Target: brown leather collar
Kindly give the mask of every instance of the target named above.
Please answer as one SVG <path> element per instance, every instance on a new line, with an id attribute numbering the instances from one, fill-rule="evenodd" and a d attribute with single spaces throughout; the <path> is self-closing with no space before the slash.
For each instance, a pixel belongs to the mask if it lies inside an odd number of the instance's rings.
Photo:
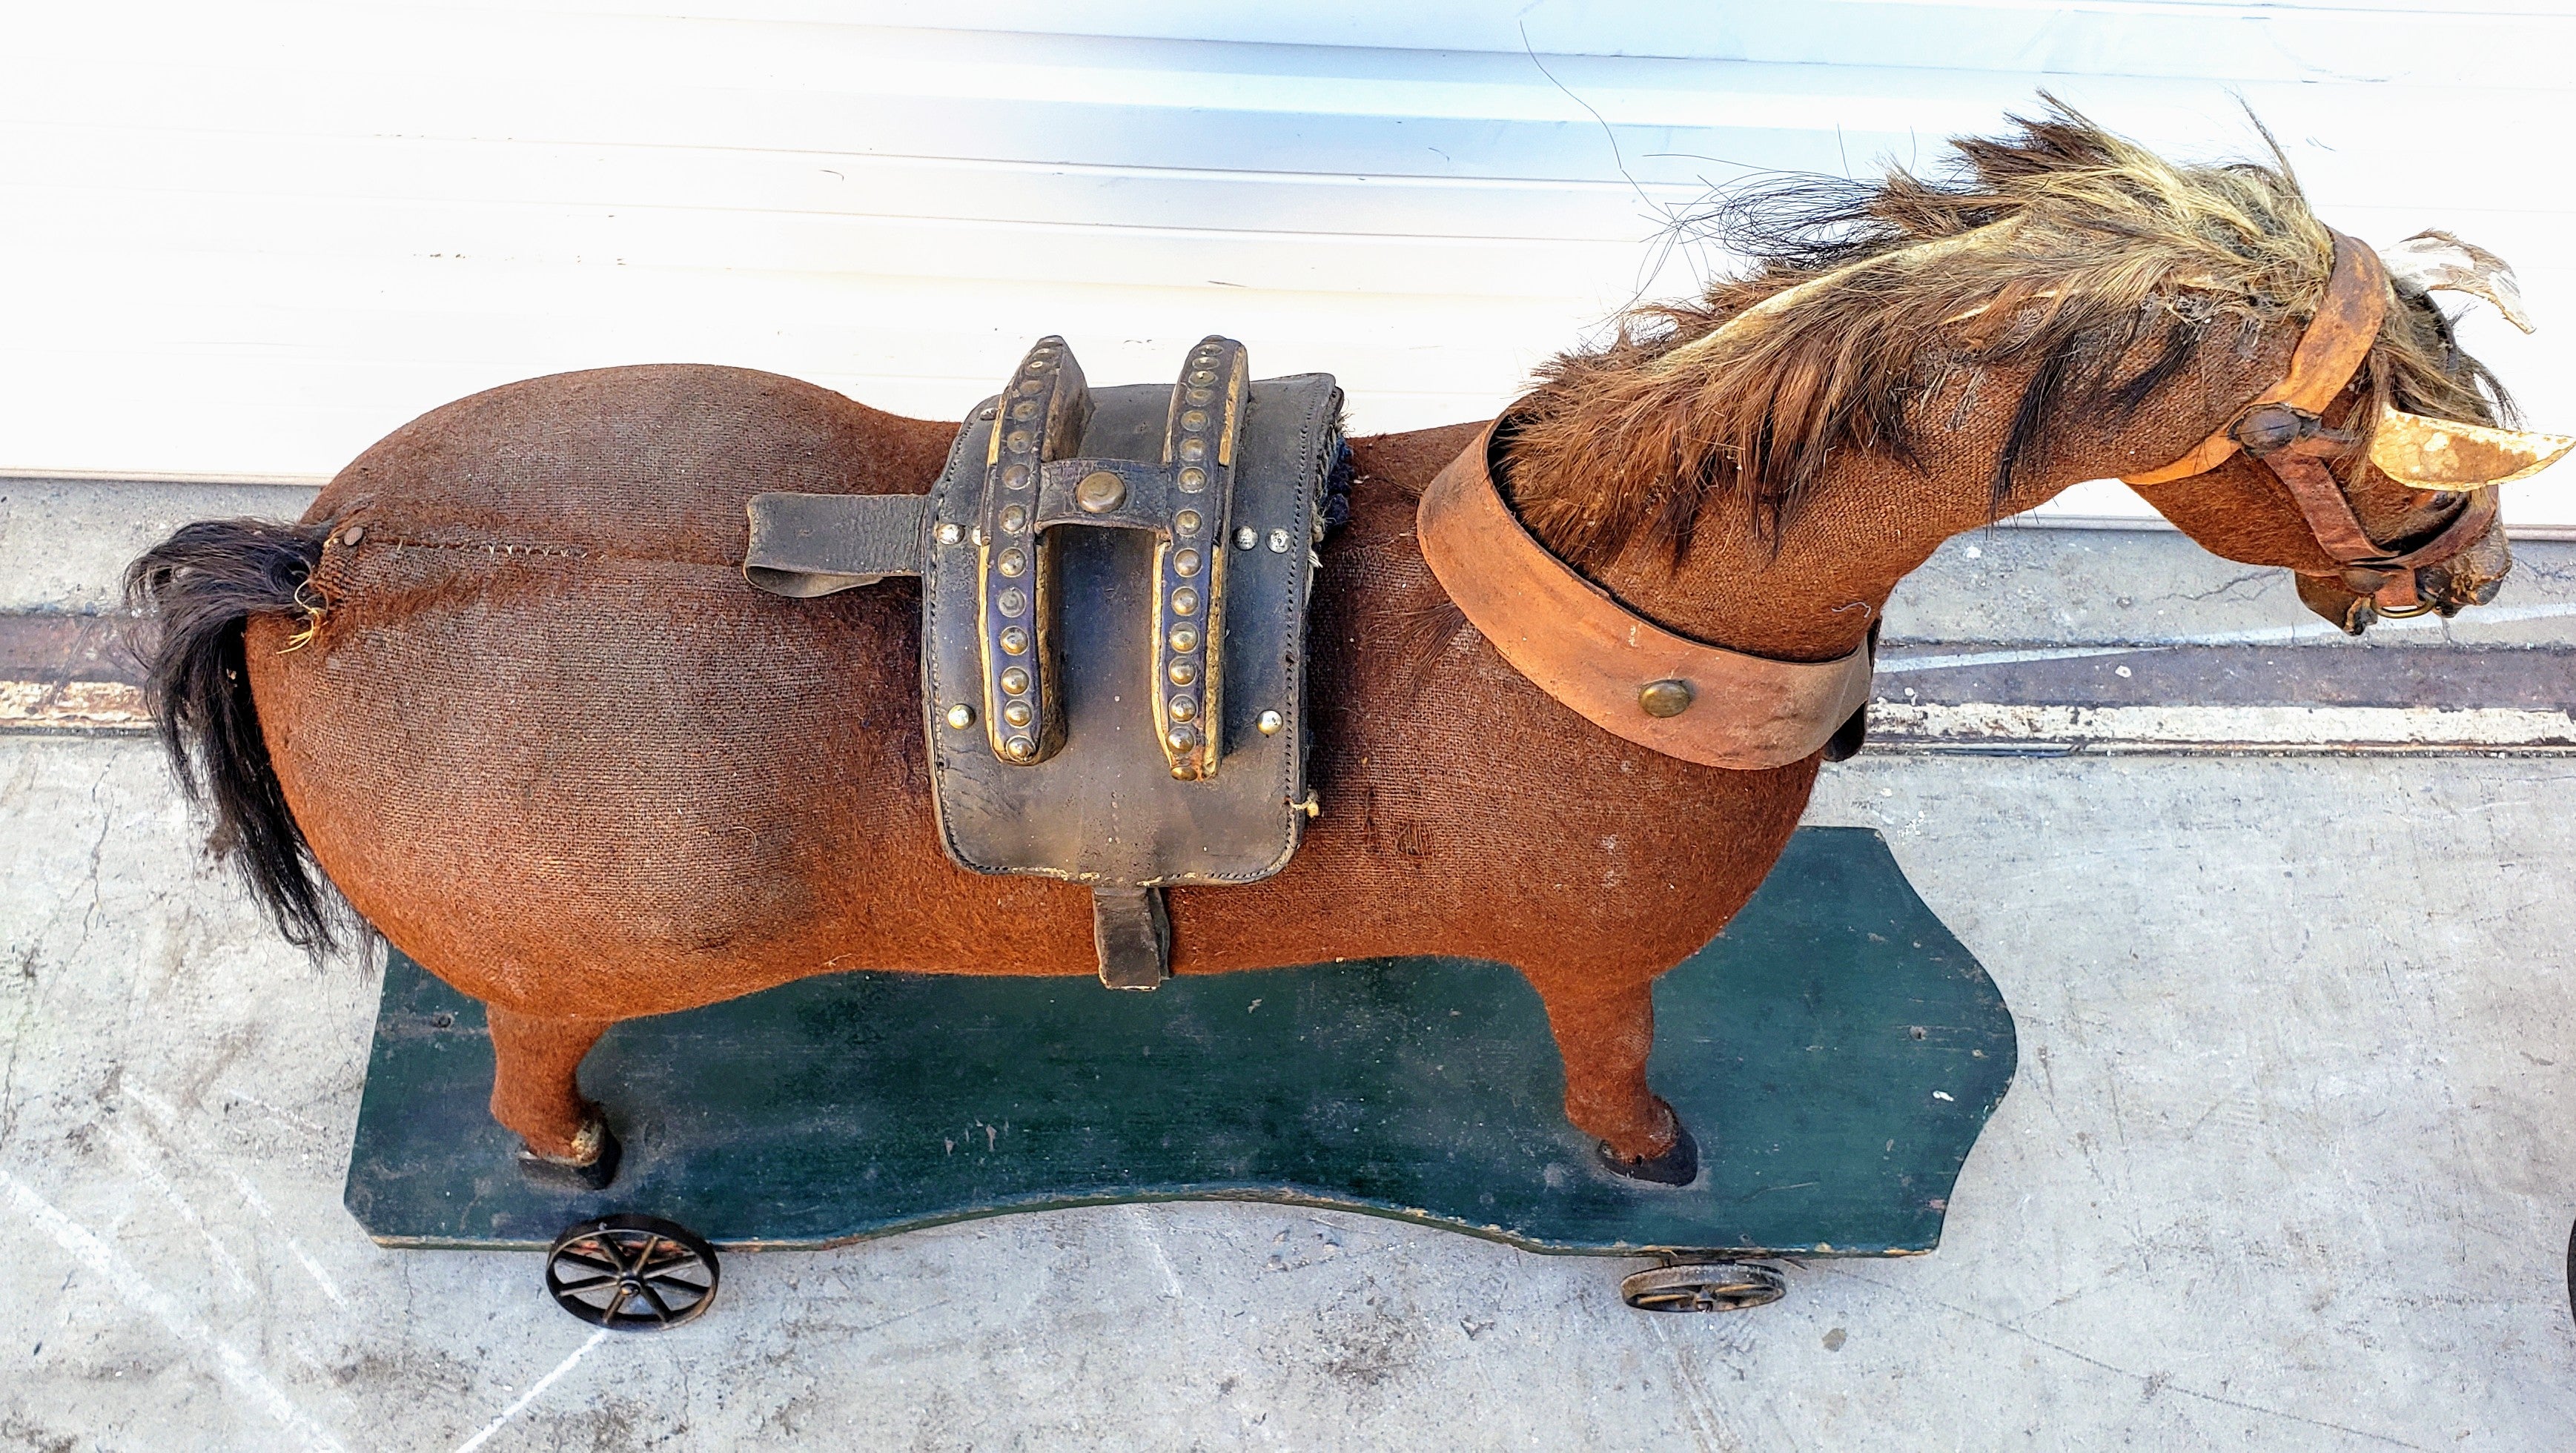
<path id="1" fill-rule="evenodd" d="M 2326 462 L 2353 449 L 2357 436 L 2325 427 L 2321 417 L 2361 368 L 2377 338 L 2390 290 L 2384 269 L 2373 248 L 2345 234 L 2333 231 L 2334 265 L 2325 298 L 2295 348 L 2287 375 L 2182 458 L 2157 470 L 2124 479 L 2133 486 L 2166 483 L 2208 471 L 2241 447 L 2266 465 L 2291 495 L 2318 546 L 2339 568 L 2331 575 L 2354 593 L 2370 597 L 2381 616 L 2402 617 L 2432 609 L 2417 592 L 2415 568 L 2449 560 L 2482 540 L 2498 512 L 2494 489 L 2479 490 L 2451 520 L 2420 545 L 2401 551 L 2381 546 L 2369 536 Z"/>
<path id="2" fill-rule="evenodd" d="M 1436 578 L 1470 621 L 1510 664 L 1547 695 L 1616 736 L 1669 756 L 1707 766 L 1752 770 L 1786 766 L 1815 754 L 1868 699 L 1872 670 L 1869 646 L 1823 664 L 1780 661 L 1694 641 L 1641 617 L 1546 550 L 1515 517 L 1492 483 L 1488 462 L 1496 425 L 1491 424 L 1426 487 L 1417 515 L 1419 545 Z"/>

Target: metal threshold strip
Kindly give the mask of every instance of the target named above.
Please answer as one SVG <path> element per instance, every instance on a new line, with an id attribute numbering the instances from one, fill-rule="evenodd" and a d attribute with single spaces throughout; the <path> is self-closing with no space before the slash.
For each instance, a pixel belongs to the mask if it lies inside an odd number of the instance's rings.
<path id="1" fill-rule="evenodd" d="M 1868 751 L 1880 753 L 1962 755 L 2417 755 L 2467 752 L 2482 755 L 2552 755 L 2576 753 L 2576 717 L 2564 711 L 2473 708 L 2250 706 L 2078 707 L 1983 703 L 1931 705 L 1873 703 Z"/>
<path id="2" fill-rule="evenodd" d="M 1944 643 L 1892 647 L 1882 653 L 1870 710 L 1869 752 L 1900 754 L 2061 755 L 2076 753 L 2317 755 L 2454 753 L 2544 755 L 2576 753 L 2576 645 L 2517 648 L 2441 643 L 2426 635 L 2421 644 L 2329 645 L 2231 640 L 2171 644 L 2030 646 Z M 0 733 L 115 735 L 148 733 L 136 664 L 118 643 L 116 616 L 0 613 Z"/>
<path id="3" fill-rule="evenodd" d="M 1879 751 L 1990 754 L 2138 753 L 2403 754 L 2442 752 L 2549 754 L 2576 751 L 2576 647 L 2469 647 L 2429 639 L 2406 645 L 2300 645 L 2232 640 L 2164 645 L 1996 648 L 1935 645 L 1885 651 L 1872 697 L 1870 746 Z"/>

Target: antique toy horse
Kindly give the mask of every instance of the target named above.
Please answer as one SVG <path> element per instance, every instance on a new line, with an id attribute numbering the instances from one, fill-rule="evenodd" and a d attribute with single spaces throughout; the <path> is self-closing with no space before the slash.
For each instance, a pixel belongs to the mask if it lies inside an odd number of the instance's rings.
<path id="1" fill-rule="evenodd" d="M 1621 618 L 1780 663 L 1838 662 L 1866 649 L 1889 591 L 1943 541 L 2097 476 L 2128 476 L 2166 517 L 2221 556 L 2296 571 L 2307 604 L 2356 633 L 2379 611 L 2454 610 L 2492 599 L 2510 564 L 2488 484 L 2544 465 L 2564 443 L 2496 429 L 2502 394 L 2456 346 L 2426 287 L 2460 286 L 2515 305 L 2500 263 L 2437 234 L 2381 259 L 2315 220 L 2284 168 L 2180 168 L 2059 110 L 2005 139 L 1960 141 L 1956 177 L 1745 199 L 1738 232 L 1765 266 L 1689 305 L 1649 310 L 1606 346 L 1561 356 L 1503 420 L 1351 440 L 1349 518 L 1320 545 L 1309 640 L 1314 821 L 1293 861 L 1261 883 L 1170 890 L 1169 964 L 1183 975 L 1388 955 L 1461 955 L 1515 966 L 1540 993 L 1565 1064 L 1566 1112 L 1623 1175 L 1676 1184 L 1692 1176 L 1693 1138 L 1647 1084 L 1654 980 L 1726 925 L 1784 849 L 1825 754 L 1820 737 L 1772 766 L 1702 765 L 1544 690 L 1449 563 L 1425 559 L 1426 487 L 1486 488 Z M 195 524 L 135 564 L 133 592 L 162 622 L 149 658 L 156 711 L 185 779 L 211 792 L 219 836 L 291 938 L 328 943 L 337 893 L 378 932 L 491 1011 L 495 1116 L 544 1164 L 607 1171 L 614 1143 L 575 1070 L 608 1026 L 839 970 L 1081 975 L 1095 970 L 1094 914 L 1073 884 L 960 870 L 933 826 L 919 668 L 922 596 L 908 580 L 793 601 L 745 585 L 745 502 L 758 493 L 921 494 L 942 471 L 958 426 L 893 417 L 800 381 L 738 369 L 657 365 L 536 378 L 455 402 L 401 428 L 335 477 L 298 525 Z"/>

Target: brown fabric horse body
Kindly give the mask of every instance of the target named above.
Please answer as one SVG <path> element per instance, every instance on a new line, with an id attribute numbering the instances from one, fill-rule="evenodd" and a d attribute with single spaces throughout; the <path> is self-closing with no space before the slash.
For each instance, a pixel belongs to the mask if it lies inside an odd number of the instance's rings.
<path id="1" fill-rule="evenodd" d="M 1096 968 L 1085 890 L 1037 878 L 973 876 L 945 859 L 932 824 L 917 676 L 919 597 L 909 580 L 800 603 L 760 594 L 741 580 L 745 498 L 758 491 L 922 492 L 936 475 L 956 426 L 892 417 L 796 380 L 734 369 L 666 365 L 571 374 L 510 385 L 436 410 L 370 449 L 321 492 L 296 537 L 321 544 L 294 608 L 249 613 L 238 644 L 265 764 L 305 846 L 350 904 L 391 942 L 489 1009 L 498 1069 L 492 1109 L 537 1155 L 577 1165 L 599 1153 L 601 1116 L 576 1088 L 577 1063 L 608 1026 L 839 970 L 1088 975 Z M 1352 518 L 1324 544 L 1311 634 L 1314 778 L 1323 810 L 1288 868 L 1258 885 L 1170 892 L 1174 972 L 1192 974 L 1395 954 L 1460 955 L 1513 965 L 1538 989 L 1564 1058 L 1568 1116 L 1631 1167 L 1668 1166 L 1687 1134 L 1646 1083 L 1653 979 L 1710 940 L 1759 885 L 1800 818 L 1820 761 L 1751 773 L 1693 766 L 1610 736 L 1535 690 L 1451 609 L 1412 540 L 1419 491 L 1478 431 L 1476 424 L 1355 440 Z M 1930 329 L 1909 346 L 1899 432 L 1862 407 L 1802 427 L 1830 443 L 1796 476 L 1744 462 L 1674 485 L 1689 440 L 1718 442 L 1701 374 L 1650 381 L 1658 357 L 1795 277 L 1766 275 L 1656 337 L 1565 360 L 1523 409 L 1503 481 L 1538 536 L 1641 614 L 1695 638 L 1786 660 L 1830 660 L 1861 644 L 1894 586 L 1943 540 L 2089 479 L 2143 471 L 2181 456 L 2279 376 L 2326 274 L 2323 233 L 2277 177 L 2267 226 L 2310 274 L 2267 297 L 2223 279 L 2150 278 L 2143 326 L 2126 302 L 2048 342 L 2074 297 L 2005 296 L 1995 318 Z M 2231 559 L 2317 571 L 2321 557 L 2282 487 L 2243 458 L 2150 495 L 2171 520 Z M 2459 508 L 2353 465 L 2343 486 L 2376 539 L 2410 539 Z M 2448 609 L 2490 596 L 2505 567 L 2501 532 L 2423 586 Z M 2032 128 L 2015 164 L 2036 173 L 2059 151 L 2116 144 L 2065 118 Z M 1815 381 L 1776 372 L 1771 418 L 1836 386 L 1824 354 Z M 2348 399 L 2401 372 L 2388 344 Z M 168 702 L 174 732 L 223 708 Z M 2203 286 L 2225 295 L 2217 308 L 2169 301 Z M 2005 165 L 1990 156 L 1976 183 L 1994 192 Z M 2421 297 L 2391 309 L 2421 327 Z"/>

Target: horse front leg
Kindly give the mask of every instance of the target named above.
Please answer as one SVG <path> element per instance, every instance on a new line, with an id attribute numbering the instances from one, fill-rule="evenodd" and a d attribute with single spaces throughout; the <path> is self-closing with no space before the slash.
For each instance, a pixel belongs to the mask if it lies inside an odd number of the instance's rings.
<path id="1" fill-rule="evenodd" d="M 1604 1166 L 1618 1175 L 1662 1185 L 1685 1186 L 1698 1176 L 1696 1141 L 1670 1105 L 1647 1087 L 1646 1066 L 1654 1041 L 1652 975 L 1606 981 L 1598 965 L 1582 970 L 1528 974 L 1541 996 L 1562 1061 L 1566 1083 L 1565 1112 L 1573 1125 L 1598 1137 L 1597 1153 Z"/>
<path id="2" fill-rule="evenodd" d="M 522 1137 L 521 1168 L 531 1179 L 545 1184 L 592 1190 L 604 1188 L 615 1176 L 620 1150 L 600 1107 L 581 1093 L 575 1076 L 579 1063 L 605 1032 L 611 1021 L 526 1016 L 493 1004 L 486 1008 L 496 1063 L 490 1110 L 497 1121 Z"/>

